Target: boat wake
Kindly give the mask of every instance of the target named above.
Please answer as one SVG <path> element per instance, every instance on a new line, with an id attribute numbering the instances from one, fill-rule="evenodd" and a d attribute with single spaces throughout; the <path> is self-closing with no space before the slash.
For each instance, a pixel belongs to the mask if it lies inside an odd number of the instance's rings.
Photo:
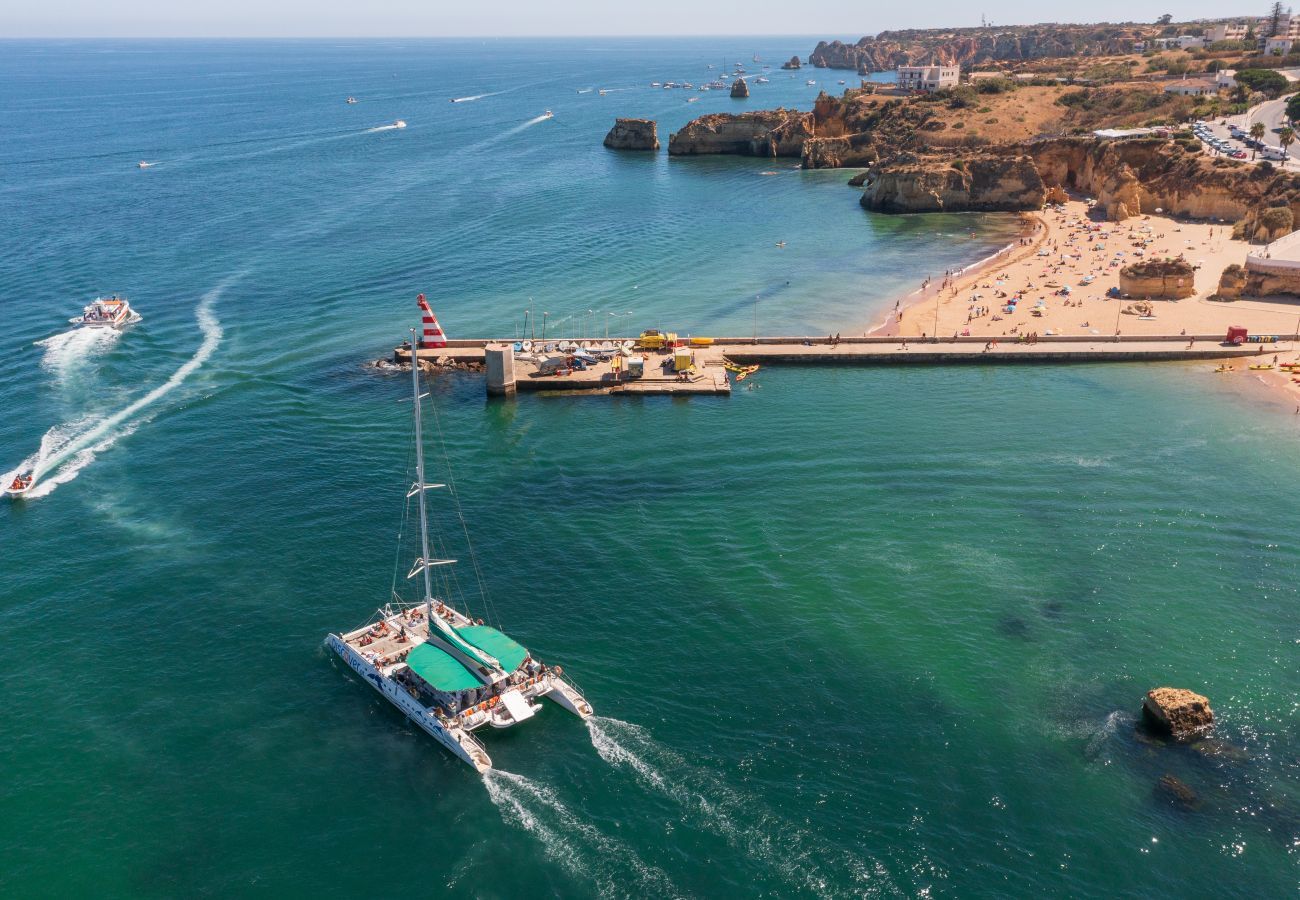
<path id="1" fill-rule="evenodd" d="M 40 366 L 56 377 L 59 382 L 65 382 L 88 360 L 109 350 L 116 342 L 121 332 L 114 328 L 77 328 L 34 342 L 45 350 Z"/>
<path id="2" fill-rule="evenodd" d="M 501 94 L 505 91 L 495 91 L 497 92 L 492 92 L 458 98 L 454 98 L 450 101 L 453 103 L 459 103 L 472 102 Z"/>
<path id="3" fill-rule="evenodd" d="M 603 832 L 562 803 L 551 789 L 521 775 L 495 769 L 487 772 L 483 780 L 489 796 L 507 821 L 526 830 L 542 843 L 548 856 L 576 878 L 593 881 L 597 893 L 602 896 L 654 896 L 677 897 L 682 895 L 664 871 L 641 860 L 628 844 Z"/>
<path id="4" fill-rule="evenodd" d="M 134 432 L 145 420 L 141 414 L 182 384 L 208 360 L 222 339 L 223 330 L 212 308 L 224 288 L 224 284 L 204 295 L 195 313 L 203 338 L 196 352 L 164 382 L 117 412 L 101 417 L 94 417 L 54 426 L 42 438 L 40 448 L 19 466 L 0 477 L 0 484 L 8 484 L 17 474 L 30 471 L 36 475 L 36 485 L 24 495 L 28 500 L 48 496 L 60 485 L 71 481 L 100 454 Z"/>
<path id="5" fill-rule="evenodd" d="M 682 810 L 684 823 L 718 835 L 738 851 L 795 887 L 821 897 L 840 895 L 845 882 L 854 885 L 853 893 L 868 895 L 902 895 L 881 863 L 860 859 L 828 844 L 811 831 L 790 824 L 769 811 L 761 799 L 727 786 L 712 772 L 692 764 L 675 751 L 658 742 L 642 727 L 609 717 L 594 716 L 586 721 L 595 750 L 607 763 L 630 770 L 644 786 L 674 801 Z"/>
<path id="6" fill-rule="evenodd" d="M 362 133 L 368 134 L 396 130 L 406 127 L 405 124 L 390 123 L 386 125 L 378 126 L 367 129 Z"/>

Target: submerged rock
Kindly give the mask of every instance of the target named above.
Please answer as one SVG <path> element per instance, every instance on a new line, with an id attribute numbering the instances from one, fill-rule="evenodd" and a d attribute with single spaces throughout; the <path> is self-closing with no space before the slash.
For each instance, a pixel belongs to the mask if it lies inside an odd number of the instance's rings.
<path id="1" fill-rule="evenodd" d="M 730 88 L 730 96 L 733 98 L 748 98 L 750 94 L 747 83 L 744 78 L 737 78 Z"/>
<path id="2" fill-rule="evenodd" d="M 660 146 L 657 136 L 657 125 L 654 120 L 630 118 L 618 118 L 604 140 L 604 147 L 620 150 L 640 150 L 657 151 Z"/>
<path id="3" fill-rule="evenodd" d="M 1148 692 L 1143 704 L 1143 718 L 1154 730 L 1181 738 L 1203 733 L 1214 725 L 1214 714 L 1206 697 L 1184 689 L 1161 687 Z"/>
<path id="4" fill-rule="evenodd" d="M 1172 774 L 1164 774 L 1158 781 L 1154 789 L 1155 796 L 1159 799 L 1176 807 L 1188 811 L 1193 811 L 1199 809 L 1201 805 L 1201 800 L 1194 790 Z"/>

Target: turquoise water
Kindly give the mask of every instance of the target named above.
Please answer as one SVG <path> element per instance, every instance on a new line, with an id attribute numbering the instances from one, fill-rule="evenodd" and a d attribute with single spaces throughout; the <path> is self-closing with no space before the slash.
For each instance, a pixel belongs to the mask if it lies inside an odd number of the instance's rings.
<path id="1" fill-rule="evenodd" d="M 500 772 L 482 780 L 415 731 L 323 651 L 324 633 L 361 623 L 390 590 L 409 450 L 405 379 L 362 368 L 400 339 L 424 290 L 452 336 L 517 331 L 526 308 L 573 336 L 659 325 L 701 334 L 865 329 L 924 275 L 974 260 L 1015 232 L 1012 220 L 865 215 L 839 172 L 800 173 L 781 161 L 623 156 L 598 146 L 615 114 L 658 117 L 662 138 L 692 116 L 745 103 L 648 89 L 650 80 L 700 80 L 707 62 L 806 52 L 806 39 L 622 42 L 6 43 L 0 58 L 0 219 L 7 239 L 0 280 L 10 319 L 0 346 L 0 471 L 32 458 L 48 469 L 39 497 L 1 509 L 4 724 L 0 888 L 7 895 L 359 894 L 729 896 L 1278 895 L 1295 891 L 1299 827 L 1295 418 L 1195 367 L 766 370 L 728 400 L 541 398 L 488 404 L 477 379 L 445 376 L 430 386 L 492 607 L 512 635 L 573 674 L 601 715 L 588 726 L 552 707 L 525 727 L 484 738 Z M 1215 753 L 1148 744 L 1133 729 L 1143 691 L 1168 682 L 1208 693 L 1222 721 Z M 69 336 L 66 321 L 93 294 L 124 290 L 146 318 L 117 339 Z M 750 106 L 809 104 L 813 72 L 756 87 Z M 1167 772 L 1199 792 L 1199 809 L 1178 810 L 1153 793 Z M 369 131 L 401 117 L 406 130 Z"/>

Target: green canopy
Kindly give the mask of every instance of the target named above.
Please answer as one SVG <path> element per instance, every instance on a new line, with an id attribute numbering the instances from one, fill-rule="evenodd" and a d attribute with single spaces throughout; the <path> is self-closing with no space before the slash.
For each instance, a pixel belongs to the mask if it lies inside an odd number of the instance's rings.
<path id="1" fill-rule="evenodd" d="M 507 674 L 512 673 L 520 667 L 528 655 L 528 651 L 515 641 L 492 627 L 484 625 L 474 625 L 455 629 L 458 635 L 473 646 L 495 657 L 500 663 Z"/>
<path id="2" fill-rule="evenodd" d="M 457 660 L 441 649 L 429 643 L 424 643 L 413 648 L 408 655 L 406 661 L 409 668 L 435 689 L 449 693 L 475 689 L 481 686 L 481 682 Z"/>

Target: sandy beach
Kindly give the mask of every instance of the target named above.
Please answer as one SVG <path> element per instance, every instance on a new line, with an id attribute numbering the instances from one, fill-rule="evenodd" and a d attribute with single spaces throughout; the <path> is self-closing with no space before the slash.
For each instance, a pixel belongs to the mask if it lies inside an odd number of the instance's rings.
<path id="1" fill-rule="evenodd" d="M 1003 344 L 1031 335 L 1105 339 L 1149 335 L 1221 335 L 1230 325 L 1245 326 L 1250 333 L 1290 337 L 1300 331 L 1300 302 L 1293 300 L 1243 300 L 1227 303 L 1210 300 L 1225 266 L 1244 262 L 1249 244 L 1232 240 L 1230 224 L 1183 222 L 1156 215 L 1136 217 L 1119 224 L 1091 219 L 1086 202 L 1073 200 L 1061 206 L 1050 207 L 1033 217 L 1037 222 L 1019 242 L 956 276 L 931 272 L 928 286 L 901 300 L 897 311 L 872 334 L 950 338 L 955 335 L 985 337 Z M 1120 269 L 1132 261 L 1182 256 L 1196 266 L 1194 295 L 1183 300 L 1150 300 L 1151 316 L 1140 315 L 1132 301 L 1106 297 L 1107 290 L 1118 286 Z M 1300 398 L 1300 382 L 1286 372 L 1250 370 L 1245 362 L 1237 362 L 1234 370 L 1256 376 Z M 1300 354 L 1294 341 L 1265 345 L 1265 363 L 1296 361 Z M 1019 297 L 1013 312 L 1006 312 L 1008 299 Z"/>

